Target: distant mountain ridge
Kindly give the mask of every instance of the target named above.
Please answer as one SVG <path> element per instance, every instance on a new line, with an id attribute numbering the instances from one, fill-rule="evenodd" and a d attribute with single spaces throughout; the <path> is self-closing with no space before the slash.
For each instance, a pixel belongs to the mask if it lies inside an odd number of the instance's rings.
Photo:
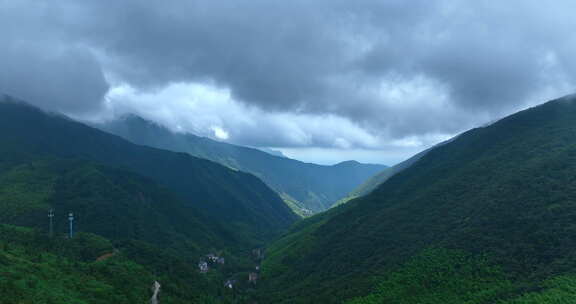
<path id="1" fill-rule="evenodd" d="M 281 151 L 268 148 L 256 148 L 256 149 L 269 154 L 276 156 L 286 158 L 290 158 L 281 152 Z"/>
<path id="2" fill-rule="evenodd" d="M 251 173 L 259 177 L 269 186 L 278 192 L 293 210 L 303 215 L 320 212 L 327 209 L 369 178 L 387 168 L 383 165 L 364 164 L 354 161 L 345 162 L 331 166 L 316 165 L 270 154 L 256 149 L 234 145 L 190 134 L 175 133 L 162 126 L 134 115 L 127 115 L 119 119 L 95 126 L 105 131 L 118 135 L 138 144 L 180 152 L 185 152 L 194 156 L 211 160 L 235 169 Z"/>

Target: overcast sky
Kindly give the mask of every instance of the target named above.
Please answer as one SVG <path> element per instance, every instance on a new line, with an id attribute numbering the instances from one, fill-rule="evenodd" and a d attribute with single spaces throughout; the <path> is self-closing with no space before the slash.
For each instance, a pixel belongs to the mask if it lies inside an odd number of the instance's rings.
<path id="1" fill-rule="evenodd" d="M 477 1 L 459 0 L 152 0 L 0 0 L 0 91 L 50 110 L 63 112 L 76 118 L 107 119 L 127 113 L 135 113 L 179 131 L 208 136 L 233 143 L 258 147 L 274 147 L 295 158 L 321 163 L 332 163 L 348 159 L 392 164 L 464 130 L 487 123 L 523 108 L 574 92 L 576 81 L 576 17 L 576 2 L 572 0 L 539 1 L 535 0 Z"/>

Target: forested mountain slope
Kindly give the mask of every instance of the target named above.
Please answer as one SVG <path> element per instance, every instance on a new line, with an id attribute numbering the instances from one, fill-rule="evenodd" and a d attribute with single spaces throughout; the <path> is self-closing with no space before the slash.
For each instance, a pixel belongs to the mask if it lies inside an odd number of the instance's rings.
<path id="1" fill-rule="evenodd" d="M 263 268 L 266 285 L 261 291 L 262 301 L 272 303 L 336 303 L 359 296 L 353 303 L 498 303 L 569 303 L 576 286 L 576 236 L 576 107 L 575 97 L 566 97 L 515 114 L 486 127 L 470 130 L 448 143 L 433 149 L 411 166 L 390 178 L 369 195 L 352 201 L 316 218 L 312 217 L 271 246 Z"/>
<path id="2" fill-rule="evenodd" d="M 84 125 L 58 115 L 48 114 L 20 102 L 6 100 L 0 103 L 0 140 L 5 155 L 10 155 L 0 161 L 9 164 L 15 162 L 26 163 L 42 158 L 70 158 L 91 161 L 137 173 L 149 178 L 170 190 L 188 207 L 194 208 L 199 217 L 206 217 L 206 221 L 218 226 L 220 235 L 227 237 L 230 244 L 240 244 L 250 246 L 268 240 L 296 220 L 296 216 L 271 189 L 253 175 L 233 170 L 207 160 L 196 158 L 183 153 L 177 153 L 136 145 L 118 137 Z"/>
<path id="3" fill-rule="evenodd" d="M 168 303 L 236 303 L 249 293 L 248 272 L 255 267 L 249 253 L 255 246 L 261 246 L 288 227 L 297 217 L 276 194 L 257 178 L 249 174 L 235 171 L 215 163 L 183 154 L 135 145 L 118 137 L 86 126 L 59 115 L 47 113 L 11 98 L 0 101 L 0 273 L 0 303 L 132 303 L 148 301 L 152 282 L 159 281 L 162 285 L 161 298 Z M 213 265 L 208 273 L 200 273 L 198 265 L 210 252 L 226 258 L 225 264 Z M 224 287 L 223 282 L 231 277 L 238 281 L 234 293 Z M 68 212 L 74 213 L 73 238 L 69 237 Z M 48 210 L 53 210 L 53 233 L 50 238 Z"/>
<path id="4" fill-rule="evenodd" d="M 352 199 L 366 195 L 370 193 L 374 190 L 380 185 L 396 174 L 410 167 L 424 156 L 429 151 L 433 149 L 449 142 L 455 139 L 455 138 L 442 142 L 434 146 L 416 154 L 406 160 L 399 163 L 375 175 L 366 181 L 349 194 L 346 198 L 340 201 L 339 204 L 345 203 Z"/>
<path id="5" fill-rule="evenodd" d="M 339 205 L 344 204 L 351 200 L 359 197 L 364 196 L 370 193 L 383 183 L 396 174 L 409 167 L 417 161 L 429 151 L 425 150 L 415 155 L 404 161 L 384 170 L 370 178 L 363 183 L 358 187 L 348 194 L 348 196 L 338 202 L 335 206 Z"/>
<path id="6" fill-rule="evenodd" d="M 331 166 L 325 166 L 301 162 L 296 160 L 272 155 L 256 149 L 234 145 L 188 134 L 174 133 L 167 129 L 154 123 L 133 115 L 129 115 L 114 121 L 96 126 L 104 130 L 123 137 L 135 143 L 168 150 L 183 152 L 220 163 L 229 167 L 251 173 L 262 179 L 265 183 L 278 192 L 295 211 L 302 215 L 310 215 L 327 209 L 369 178 L 385 169 L 383 165 L 362 164 L 354 161 L 350 161 Z"/>
<path id="7" fill-rule="evenodd" d="M 253 267 L 240 249 L 243 244 L 232 244 L 219 225 L 200 216 L 198 210 L 178 199 L 165 188 L 159 186 L 149 179 L 125 170 L 105 166 L 91 161 L 50 157 L 36 157 L 19 149 L 14 145 L 3 143 L 0 147 L 0 273 L 0 303 L 124 303 L 145 302 L 150 296 L 149 288 L 155 280 L 163 284 L 162 298 L 173 303 L 230 303 L 222 285 L 225 278 Z M 228 263 L 206 276 L 198 271 L 197 264 L 209 252 L 224 252 Z M 69 238 L 69 211 L 74 214 L 73 239 Z M 50 237 L 49 210 L 53 210 L 52 238 Z M 220 301 L 215 300 L 219 294 L 225 295 Z"/>
<path id="8" fill-rule="evenodd" d="M 163 302 L 177 304 L 200 303 L 204 304 L 215 303 L 237 303 L 239 297 L 224 289 L 221 283 L 225 276 L 226 269 L 204 274 L 199 273 L 196 266 L 197 261 L 186 255 L 190 251 L 182 251 L 178 254 L 140 241 L 120 241 L 109 240 L 90 233 L 79 232 L 71 240 L 58 234 L 49 239 L 47 232 L 23 227 L 0 224 L 0 304 L 27 303 L 73 303 L 84 304 L 115 303 L 120 304 L 147 303 L 152 295 L 150 288 L 156 280 L 162 285 L 160 296 Z"/>
<path id="9" fill-rule="evenodd" d="M 214 235 L 218 228 L 201 217 L 195 208 L 179 200 L 172 194 L 152 181 L 125 170 L 110 168 L 90 161 L 51 158 L 23 159 L 18 160 L 8 155 L 4 144 L 0 149 L 0 223 L 13 225 L 34 227 L 47 232 L 48 225 L 48 211 L 52 209 L 57 217 L 54 221 L 54 231 L 60 234 L 68 233 L 68 212 L 74 212 L 77 230 L 94 233 L 116 240 L 140 240 L 168 248 L 184 239 L 192 240 L 190 251 L 200 251 L 199 248 L 224 247 L 223 237 Z M 198 255 L 203 252 L 194 252 Z"/>

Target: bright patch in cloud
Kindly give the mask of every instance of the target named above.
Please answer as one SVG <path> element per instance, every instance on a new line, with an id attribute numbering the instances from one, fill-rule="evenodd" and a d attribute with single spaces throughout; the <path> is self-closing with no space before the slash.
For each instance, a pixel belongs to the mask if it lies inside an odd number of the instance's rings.
<path id="1" fill-rule="evenodd" d="M 217 126 L 213 126 L 212 129 L 214 132 L 214 136 L 219 139 L 223 140 L 227 140 L 229 137 L 229 133 L 225 131 L 225 130 L 220 127 Z"/>

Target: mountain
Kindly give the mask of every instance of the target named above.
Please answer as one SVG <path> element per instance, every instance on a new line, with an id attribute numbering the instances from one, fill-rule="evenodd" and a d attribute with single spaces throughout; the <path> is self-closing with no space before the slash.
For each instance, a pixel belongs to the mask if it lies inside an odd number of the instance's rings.
<path id="1" fill-rule="evenodd" d="M 337 206 L 338 205 L 348 202 L 352 199 L 366 195 L 370 193 L 383 183 L 396 174 L 402 171 L 411 166 L 424 156 L 429 151 L 439 146 L 447 143 L 453 140 L 453 139 L 440 143 L 431 148 L 430 148 L 418 153 L 404 161 L 401 162 L 375 175 L 362 184 L 353 191 L 345 198 L 338 202 Z"/>
<path id="2" fill-rule="evenodd" d="M 260 301 L 264 303 L 381 303 L 507 303 L 572 303 L 576 284 L 576 178 L 576 97 L 565 97 L 512 115 L 488 126 L 465 132 L 452 141 L 428 151 L 420 160 L 390 178 L 369 194 L 299 223 L 287 234 L 268 248 L 260 289 Z"/>
<path id="3" fill-rule="evenodd" d="M 235 303 L 249 292 L 248 272 L 253 270 L 255 262 L 250 253 L 253 248 L 262 246 L 287 228 L 298 218 L 284 203 L 278 195 L 257 178 L 249 174 L 232 170 L 216 163 L 183 154 L 135 145 L 121 138 L 81 124 L 61 115 L 48 113 L 11 98 L 4 98 L 0 103 L 0 274 L 0 303 L 140 303 L 149 300 L 151 284 L 158 280 L 162 285 L 161 298 L 164 303 Z M 210 252 L 225 258 L 225 264 L 211 265 L 209 273 L 202 274 L 197 265 Z M 237 283 L 234 293 L 223 286 L 223 282 L 232 277 Z M 70 237 L 68 212 L 73 212 L 74 237 Z M 48 215 L 53 209 L 52 226 Z"/>
<path id="4" fill-rule="evenodd" d="M 34 227 L 32 228 L 0 224 L 0 283 L 1 303 L 142 303 L 150 298 L 149 288 L 155 280 L 163 283 L 163 298 L 170 303 L 202 302 L 201 298 L 214 298 L 218 294 L 224 274 L 215 273 L 209 278 L 199 273 L 196 267 L 199 258 L 214 248 L 223 248 L 222 239 L 196 220 L 193 213 L 185 212 L 179 216 L 169 211 L 182 211 L 182 206 L 164 197 L 147 196 L 158 191 L 148 181 L 141 185 L 138 178 L 129 175 L 117 185 L 101 183 L 109 173 L 85 171 L 87 166 L 63 169 L 75 171 L 75 181 L 68 190 L 46 189 L 52 178 L 43 179 L 44 165 L 34 163 L 10 170 L 8 174 L 0 176 L 2 183 L 0 193 L 1 223 L 11 222 Z M 76 234 L 71 239 L 65 236 L 68 231 L 68 213 L 74 210 Z M 53 237 L 48 237 L 48 208 L 55 208 Z M 152 200 L 144 202 L 129 198 L 124 191 L 139 190 L 139 198 Z M 230 259 L 232 271 L 238 271 L 242 266 Z M 93 176 L 87 179 L 77 172 L 87 173 Z M 48 194 L 54 191 L 54 201 Z M 57 178 L 58 183 L 68 181 Z M 15 198 L 19 204 L 14 209 Z M 69 197 L 57 194 L 74 195 Z M 26 186 L 28 191 L 21 191 Z M 147 189 L 138 186 L 152 187 Z"/>
<path id="5" fill-rule="evenodd" d="M 24 165 L 44 159 L 71 159 L 87 162 L 92 162 L 136 174 L 148 179 L 175 194 L 175 198 L 183 202 L 182 208 L 193 208 L 183 214 L 194 213 L 196 218 L 204 218 L 203 222 L 208 223 L 215 228 L 221 237 L 227 239 L 227 243 L 247 247 L 259 245 L 275 236 L 296 220 L 296 216 L 277 195 L 255 176 L 243 172 L 235 171 L 213 162 L 188 155 L 133 144 L 121 138 L 84 125 L 60 115 L 46 113 L 23 103 L 8 99 L 0 103 L 0 140 L 5 157 L 0 163 L 9 170 L 11 165 Z M 99 169 L 89 165 L 85 172 L 61 172 L 57 174 L 59 164 L 41 162 L 38 166 L 57 167 L 47 169 L 42 173 L 51 178 L 55 175 L 62 174 L 69 182 L 60 186 L 75 191 L 74 174 L 88 174 L 90 178 L 97 178 L 97 171 L 117 172 L 113 169 Z M 123 177 L 110 177 L 105 183 L 120 184 L 124 180 L 131 180 Z M 151 198 L 134 191 L 117 195 L 132 195 L 144 201 Z M 76 167 L 71 163 L 62 166 Z M 53 189 L 54 185 L 49 185 L 47 189 Z M 93 199 L 99 199 L 96 192 Z M 174 220 L 165 217 L 164 221 Z M 177 211 L 172 215 L 179 216 Z"/>
<path id="6" fill-rule="evenodd" d="M 120 304 L 147 303 L 152 295 L 150 288 L 154 282 L 160 282 L 162 286 L 160 296 L 163 302 L 176 304 L 197 303 L 236 303 L 241 291 L 234 294 L 221 285 L 228 276 L 230 265 L 223 265 L 218 269 L 211 269 L 210 274 L 202 274 L 197 270 L 198 257 L 191 258 L 188 251 L 171 251 L 148 243 L 131 240 L 122 242 L 110 240 L 94 234 L 83 232 L 78 233 L 71 239 L 56 234 L 51 238 L 43 231 L 22 227 L 0 224 L 0 291 L 2 304 L 21 303 L 63 303 L 96 304 L 116 303 Z M 235 262 L 227 256 L 227 263 Z"/>
<path id="7" fill-rule="evenodd" d="M 0 149 L 0 223 L 46 229 L 48 210 L 53 209 L 59 220 L 54 222 L 54 231 L 62 233 L 68 230 L 67 212 L 74 212 L 79 230 L 93 233 L 116 240 L 125 240 L 134 239 L 156 244 L 167 248 L 177 244 L 178 240 L 184 238 L 193 239 L 196 247 L 210 248 L 224 246 L 224 241 L 215 236 L 213 227 L 198 216 L 198 211 L 175 198 L 169 191 L 148 179 L 128 171 L 104 166 L 90 161 L 49 157 L 34 158 L 29 155 L 19 159 L 9 155 L 17 151 L 21 155 L 25 154 L 4 143 Z"/>
<path id="8" fill-rule="evenodd" d="M 217 296 L 223 277 L 246 268 L 243 263 L 234 262 L 241 254 L 225 235 L 219 233 L 220 227 L 200 216 L 197 210 L 151 180 L 129 171 L 79 159 L 66 159 L 49 156 L 39 157 L 22 146 L 1 141 L 0 150 L 0 270 L 2 274 L 0 281 L 1 303 L 132 303 L 145 301 L 150 297 L 149 288 L 155 280 L 162 281 L 164 288 L 163 298 L 171 303 L 189 303 L 193 300 Z M 208 252 L 229 249 L 227 269 L 211 274 L 210 278 L 200 275 L 195 266 L 199 259 Z M 75 233 L 71 240 L 68 236 L 68 212 L 73 212 Z M 53 209 L 53 237 L 49 239 L 49 212 Z"/>
<path id="9" fill-rule="evenodd" d="M 120 119 L 96 126 L 103 130 L 123 137 L 137 144 L 180 152 L 185 152 L 197 157 L 208 159 L 217 162 L 234 169 L 251 173 L 259 177 L 282 197 L 294 211 L 302 215 L 308 215 L 328 209 L 336 202 L 369 178 L 385 169 L 384 165 L 361 164 L 357 162 L 346 162 L 332 166 L 325 166 L 301 162 L 296 160 L 274 155 L 255 149 L 220 142 L 190 134 L 176 133 L 154 123 L 133 115 L 129 115 Z"/>
<path id="10" fill-rule="evenodd" d="M 264 147 L 262 148 L 256 148 L 259 150 L 263 152 L 265 152 L 272 155 L 284 158 L 289 158 L 285 155 L 281 152 L 281 151 L 268 148 Z"/>
<path id="11" fill-rule="evenodd" d="M 402 162 L 384 170 L 370 178 L 363 183 L 355 189 L 344 198 L 337 202 L 334 206 L 338 206 L 346 203 L 353 199 L 366 195 L 370 193 L 387 180 L 391 177 L 405 169 L 409 167 L 417 161 L 428 152 L 428 149 L 417 154 Z"/>

